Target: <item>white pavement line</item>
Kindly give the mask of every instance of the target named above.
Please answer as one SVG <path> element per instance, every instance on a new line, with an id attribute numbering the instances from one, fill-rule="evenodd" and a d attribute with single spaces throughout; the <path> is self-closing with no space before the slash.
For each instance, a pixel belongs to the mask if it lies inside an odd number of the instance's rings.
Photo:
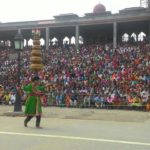
<path id="1" fill-rule="evenodd" d="M 0 134 L 10 135 L 14 135 L 29 136 L 40 137 L 55 138 L 65 139 L 72 140 L 79 140 L 90 141 L 101 142 L 116 143 L 124 144 L 137 145 L 146 146 L 150 146 L 150 143 L 135 142 L 127 141 L 117 140 L 101 139 L 90 138 L 82 137 L 67 136 L 55 135 L 50 135 L 40 134 L 28 133 L 24 133 L 10 132 L 6 132 L 0 131 Z"/>

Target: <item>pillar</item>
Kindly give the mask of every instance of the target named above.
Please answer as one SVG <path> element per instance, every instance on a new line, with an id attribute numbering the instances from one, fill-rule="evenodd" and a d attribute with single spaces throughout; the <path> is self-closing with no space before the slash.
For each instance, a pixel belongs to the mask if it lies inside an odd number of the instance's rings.
<path id="1" fill-rule="evenodd" d="M 138 42 L 138 32 L 135 32 L 136 36 L 135 42 Z"/>
<path id="2" fill-rule="evenodd" d="M 148 36 L 147 34 L 148 38 L 148 42 L 150 43 L 150 21 L 149 19 L 148 26 Z"/>
<path id="3" fill-rule="evenodd" d="M 79 25 L 76 25 L 75 28 L 75 41 L 76 49 L 80 48 L 79 47 Z"/>
<path id="4" fill-rule="evenodd" d="M 71 45 L 71 37 L 67 37 L 69 38 L 69 43 L 67 44 Z"/>
<path id="5" fill-rule="evenodd" d="M 113 48 L 114 50 L 117 46 L 117 22 L 114 22 L 113 25 Z"/>
<path id="6" fill-rule="evenodd" d="M 150 10 L 150 0 L 148 0 L 148 7 Z"/>
<path id="7" fill-rule="evenodd" d="M 28 47 L 28 43 L 29 39 L 26 39 L 26 47 Z"/>
<path id="8" fill-rule="evenodd" d="M 58 38 L 57 36 L 58 44 L 57 42 L 57 46 L 62 48 L 63 46 L 63 36 L 61 35 L 60 34 Z"/>
<path id="9" fill-rule="evenodd" d="M 46 38 L 45 42 L 46 50 L 49 50 L 49 27 L 46 27 Z"/>

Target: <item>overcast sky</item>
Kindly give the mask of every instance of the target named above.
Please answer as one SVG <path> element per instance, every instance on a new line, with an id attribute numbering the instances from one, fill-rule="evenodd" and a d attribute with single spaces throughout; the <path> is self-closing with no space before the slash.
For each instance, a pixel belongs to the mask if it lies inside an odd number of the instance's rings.
<path id="1" fill-rule="evenodd" d="M 23 21 L 40 20 L 49 19 L 53 19 L 53 16 L 61 14 L 70 13 L 74 13 L 80 15 L 78 16 L 83 16 L 85 12 L 86 13 L 89 13 L 93 11 L 93 7 L 100 2 L 105 5 L 107 11 L 112 11 L 112 13 L 116 13 L 123 8 L 140 6 L 140 0 L 0 0 L 0 22 L 8 22 Z"/>

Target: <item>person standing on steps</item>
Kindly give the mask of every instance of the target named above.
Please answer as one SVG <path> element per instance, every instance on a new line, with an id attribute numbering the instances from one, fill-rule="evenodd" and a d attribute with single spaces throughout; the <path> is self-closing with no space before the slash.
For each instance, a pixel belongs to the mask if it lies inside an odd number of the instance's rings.
<path id="1" fill-rule="evenodd" d="M 22 88 L 26 92 L 27 96 L 25 104 L 25 113 L 26 117 L 24 121 L 24 125 L 26 128 L 28 123 L 35 115 L 36 117 L 36 128 L 43 128 L 40 126 L 42 110 L 42 106 L 40 98 L 40 96 L 44 94 L 44 86 L 41 86 L 40 83 L 40 78 L 37 76 L 36 76 L 32 78 L 31 83 L 30 83 Z"/>

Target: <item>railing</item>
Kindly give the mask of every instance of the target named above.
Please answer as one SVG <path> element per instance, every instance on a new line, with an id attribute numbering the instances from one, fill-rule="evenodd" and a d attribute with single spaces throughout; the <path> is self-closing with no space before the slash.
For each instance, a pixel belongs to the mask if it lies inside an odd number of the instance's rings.
<path id="1" fill-rule="evenodd" d="M 56 99 L 56 96 L 52 97 L 53 96 L 47 96 L 47 95 L 43 98 L 42 96 L 41 99 L 42 105 L 46 107 L 49 106 L 61 107 L 76 108 L 89 108 L 106 109 L 111 109 L 128 110 L 132 110 L 147 111 L 145 110 L 150 111 L 150 102 L 138 102 L 130 103 L 127 101 L 121 101 L 115 102 L 115 101 L 110 103 L 106 101 L 95 101 L 91 99 L 85 100 L 85 95 L 81 94 L 83 95 L 78 95 L 78 99 L 76 100 L 68 99 L 65 97 L 61 100 Z M 5 105 L 13 105 L 9 99 L 9 101 L 3 100 L 5 99 L 1 97 L 0 100 L 0 104 Z M 26 100 L 24 99 L 22 99 L 22 104 L 24 105 Z"/>

